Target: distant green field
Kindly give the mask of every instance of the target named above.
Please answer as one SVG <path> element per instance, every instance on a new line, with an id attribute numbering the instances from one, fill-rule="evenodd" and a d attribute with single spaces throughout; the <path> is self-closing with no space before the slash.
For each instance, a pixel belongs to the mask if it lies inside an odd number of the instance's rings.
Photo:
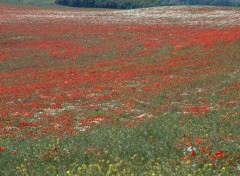
<path id="1" fill-rule="evenodd" d="M 47 6 L 52 5 L 50 6 L 55 5 L 54 0 L 40 0 L 42 1 L 36 0 L 0 0 L 0 4 L 1 2 L 4 3 L 2 2 L 7 3 L 16 3 L 23 4 L 38 5 L 42 5 L 46 6 L 45 5 Z"/>

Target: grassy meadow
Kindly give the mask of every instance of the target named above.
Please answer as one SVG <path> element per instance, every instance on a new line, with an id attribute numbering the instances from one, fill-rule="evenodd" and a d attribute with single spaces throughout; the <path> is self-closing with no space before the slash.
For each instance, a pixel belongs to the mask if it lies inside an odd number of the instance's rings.
<path id="1" fill-rule="evenodd" d="M 61 175 L 65 176 L 82 175 L 209 175 L 240 175 L 240 170 L 240 90 L 240 9 L 220 7 L 164 7 L 129 10 L 83 9 L 60 7 L 39 7 L 1 3 L 0 8 L 0 175 Z"/>

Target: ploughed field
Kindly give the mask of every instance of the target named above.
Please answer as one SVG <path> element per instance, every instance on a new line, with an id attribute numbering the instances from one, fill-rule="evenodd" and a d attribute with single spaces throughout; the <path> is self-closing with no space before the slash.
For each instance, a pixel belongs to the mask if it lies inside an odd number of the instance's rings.
<path id="1" fill-rule="evenodd" d="M 39 7 L 20 5 L 1 4 L 0 11 L 0 175 L 143 175 L 230 175 L 238 175 L 240 171 L 240 90 L 240 8 L 206 7 L 165 7 L 129 10 L 83 9 L 59 7 Z"/>

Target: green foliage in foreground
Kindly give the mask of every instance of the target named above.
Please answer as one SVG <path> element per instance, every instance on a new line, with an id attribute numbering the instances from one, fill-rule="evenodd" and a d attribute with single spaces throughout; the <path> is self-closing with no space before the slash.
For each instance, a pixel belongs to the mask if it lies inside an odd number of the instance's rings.
<path id="1" fill-rule="evenodd" d="M 181 175 L 185 175 L 189 174 L 198 175 L 216 175 L 220 174 L 225 175 L 236 175 L 240 172 L 238 169 L 240 149 L 239 141 L 225 140 L 224 136 L 232 134 L 232 139 L 240 135 L 238 123 L 229 123 L 229 118 L 233 121 L 237 121 L 237 116 L 235 115 L 239 109 L 235 109 L 228 114 L 226 119 L 222 119 L 220 111 L 215 111 L 207 114 L 200 118 L 190 114 L 186 119 L 186 115 L 168 112 L 160 117 L 148 120 L 141 125 L 134 127 L 124 127 L 108 125 L 104 127 L 96 127 L 88 131 L 68 136 L 64 139 L 55 137 L 51 138 L 48 136 L 40 138 L 19 141 L 8 138 L 0 137 L 0 146 L 6 146 L 6 149 L 0 153 L 0 175 L 98 175 Z M 220 149 L 226 153 L 227 157 L 216 159 L 214 166 L 210 160 L 203 162 L 199 159 L 203 154 L 196 150 L 196 156 L 192 156 L 186 160 L 182 161 L 181 158 L 186 150 L 187 146 L 180 146 L 176 143 L 185 135 L 191 136 L 194 141 L 194 137 L 204 136 L 205 140 L 209 142 L 210 149 L 213 153 Z"/>

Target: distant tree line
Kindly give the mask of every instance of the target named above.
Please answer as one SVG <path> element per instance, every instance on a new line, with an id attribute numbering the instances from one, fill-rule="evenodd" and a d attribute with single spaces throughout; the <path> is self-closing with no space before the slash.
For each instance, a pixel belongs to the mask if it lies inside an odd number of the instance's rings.
<path id="1" fill-rule="evenodd" d="M 148 7 L 160 6 L 175 5 L 204 5 L 225 6 L 239 6 L 240 4 L 240 0 L 55 0 L 56 3 L 61 5 L 65 5 L 77 7 L 101 8 L 107 8 L 128 9 L 141 8 Z"/>

